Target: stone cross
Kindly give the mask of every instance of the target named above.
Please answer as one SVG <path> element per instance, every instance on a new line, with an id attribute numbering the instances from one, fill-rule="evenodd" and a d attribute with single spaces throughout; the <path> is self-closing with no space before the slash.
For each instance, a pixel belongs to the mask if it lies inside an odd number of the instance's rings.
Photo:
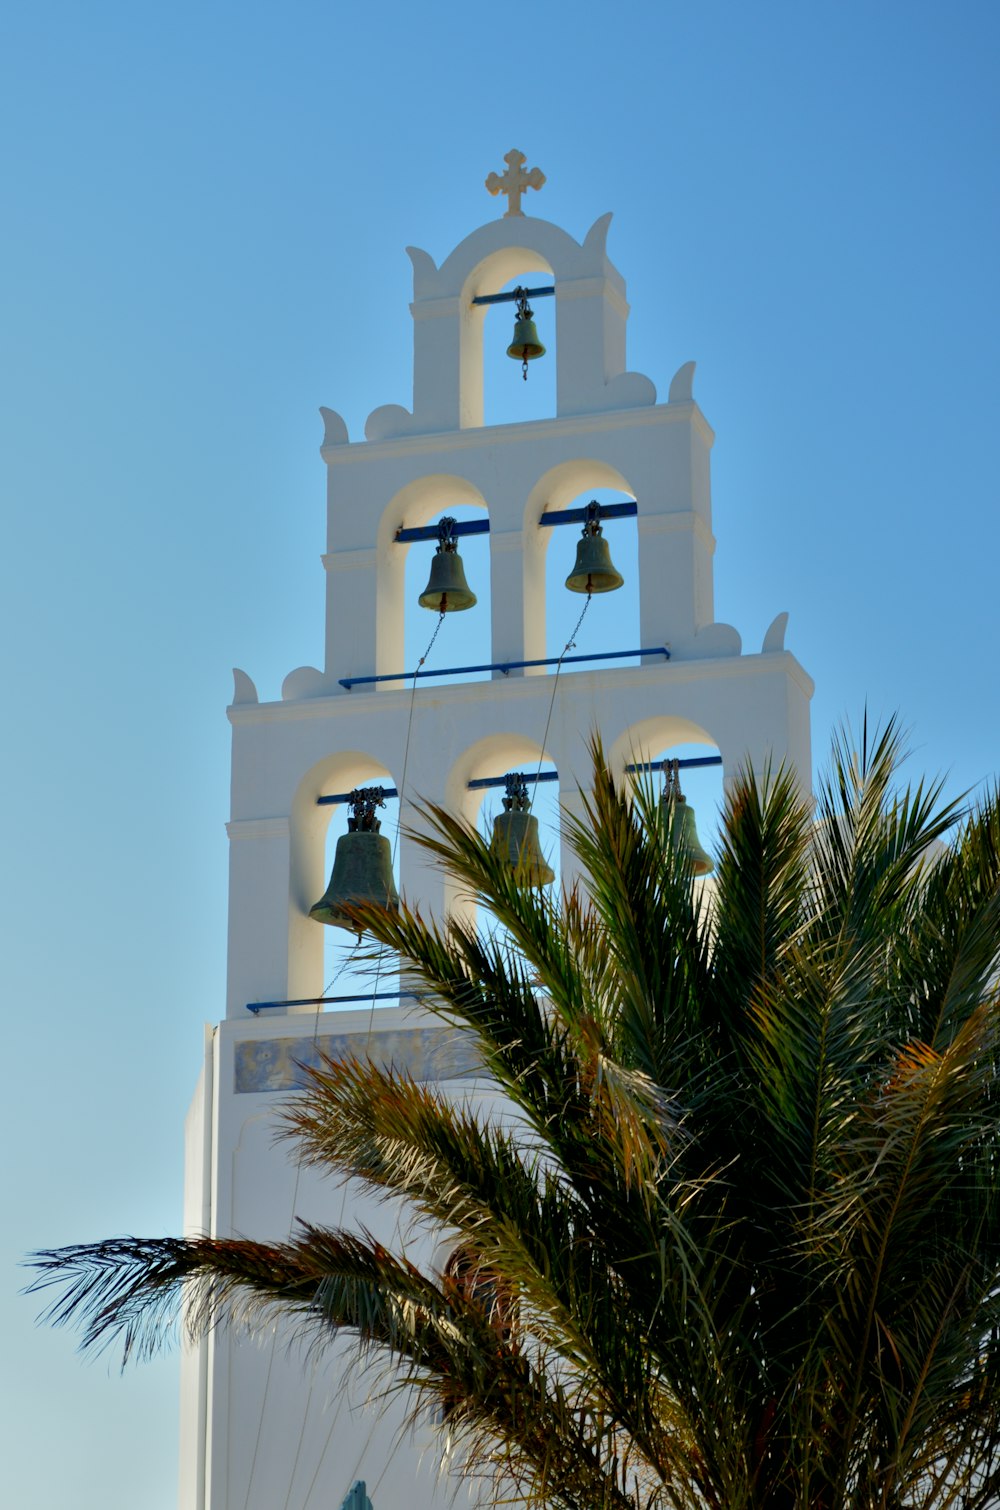
<path id="1" fill-rule="evenodd" d="M 508 207 L 503 218 L 524 216 L 520 206 L 522 193 L 529 188 L 540 190 L 546 181 L 545 176 L 537 166 L 526 172 L 522 168 L 526 160 L 525 154 L 514 148 L 505 155 L 504 160 L 509 166 L 502 176 L 492 171 L 485 181 L 485 187 L 492 196 L 502 193 L 508 197 Z"/>

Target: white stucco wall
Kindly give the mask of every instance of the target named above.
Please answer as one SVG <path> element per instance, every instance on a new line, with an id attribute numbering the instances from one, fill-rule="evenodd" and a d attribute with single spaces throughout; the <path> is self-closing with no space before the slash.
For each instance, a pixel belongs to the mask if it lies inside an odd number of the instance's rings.
<path id="1" fill-rule="evenodd" d="M 351 1344 L 334 1342 L 312 1351 L 290 1328 L 269 1329 L 252 1341 L 223 1329 L 184 1353 L 180 1502 L 186 1510 L 274 1510 L 274 1506 L 338 1506 L 356 1478 L 365 1479 L 377 1504 L 431 1510 L 442 1498 L 434 1434 L 404 1430 L 405 1404 L 397 1399 L 387 1410 L 370 1405 L 381 1376 L 372 1368 L 359 1368 Z M 485 1112 L 501 1109 L 495 1088 L 475 1075 L 467 1051 L 458 1051 L 430 1016 L 417 1008 L 399 1008 L 289 1016 L 269 1014 L 221 1023 L 210 1039 L 207 1072 L 188 1118 L 186 1142 L 189 1178 L 188 1231 L 283 1241 L 301 1219 L 328 1226 L 362 1224 L 386 1243 L 404 1236 L 416 1262 L 431 1263 L 441 1244 L 441 1235 L 417 1230 L 400 1209 L 299 1165 L 294 1147 L 275 1138 L 281 1111 L 297 1082 L 296 1064 L 319 1053 L 368 1052 L 424 1078 L 432 1072 L 449 1096 L 466 1100 Z M 206 1165 L 210 1172 L 210 1199 L 200 1187 Z"/>
<path id="2" fill-rule="evenodd" d="M 290 671 L 279 702 L 260 704 L 251 677 L 239 670 L 233 704 L 227 1016 L 207 1041 L 205 1071 L 187 1124 L 187 1229 L 280 1239 L 301 1216 L 392 1233 L 397 1214 L 297 1167 L 286 1146 L 273 1144 L 275 1108 L 288 1093 L 295 1057 L 318 1038 L 363 1030 L 372 1053 L 422 1026 L 397 1008 L 350 1014 L 298 1009 L 252 1016 L 247 1004 L 317 997 L 323 992 L 323 933 L 307 912 L 325 888 L 325 837 L 332 809 L 316 799 L 375 782 L 398 786 L 406 769 L 401 821 L 412 822 L 417 797 L 475 818 L 482 795 L 467 783 L 547 758 L 557 766 L 561 803 L 575 813 L 589 776 L 588 737 L 599 729 L 615 770 L 691 740 L 719 751 L 727 781 L 744 762 L 791 765 L 805 792 L 810 785 L 809 677 L 784 645 L 785 615 L 778 613 L 760 650 L 745 656 L 737 629 L 715 621 L 710 456 L 714 435 L 692 396 L 693 363 L 678 369 L 662 404 L 650 379 L 627 371 L 625 282 L 607 258 L 608 215 L 580 243 L 545 220 L 500 218 L 472 233 L 438 268 L 426 253 L 410 248 L 414 271 L 414 394 L 412 411 L 388 404 L 369 416 L 365 441 L 351 443 L 341 416 L 324 409 L 328 487 L 326 640 L 321 666 Z M 330 1349 L 316 1361 L 277 1336 L 252 1345 L 220 1333 L 186 1355 L 183 1369 L 181 1510 L 334 1510 L 356 1477 L 365 1478 L 377 1510 L 428 1510 L 442 1498 L 431 1441 L 398 1437 L 398 1424 L 363 1409 L 369 1382 L 351 1382 Z M 639 630 L 642 648 L 670 647 L 632 667 L 610 662 L 562 669 L 543 750 L 553 683 L 542 667 L 495 674 L 490 682 L 410 687 L 399 680 L 345 690 L 340 679 L 402 672 L 406 613 L 419 611 L 403 594 L 407 546 L 395 542 L 397 529 L 422 525 L 462 503 L 484 509 L 490 524 L 492 660 L 508 662 L 542 657 L 545 649 L 544 556 L 552 535 L 539 518 L 601 488 L 616 488 L 637 499 Z M 539 266 L 550 270 L 556 287 L 557 413 L 553 419 L 482 427 L 482 310 L 471 299 Z M 400 845 L 401 889 L 427 912 L 442 915 L 453 899 L 405 836 Z M 490 1102 L 491 1087 L 437 1066 L 451 1090 Z M 564 847 L 561 879 L 572 881 L 574 860 Z"/>

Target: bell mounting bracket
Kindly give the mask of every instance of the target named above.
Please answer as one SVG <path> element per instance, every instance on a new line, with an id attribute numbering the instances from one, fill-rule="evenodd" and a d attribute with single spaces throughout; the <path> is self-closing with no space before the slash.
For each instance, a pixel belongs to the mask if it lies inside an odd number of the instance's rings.
<path id="1" fill-rule="evenodd" d="M 437 552 L 452 553 L 457 552 L 457 526 L 458 522 L 453 516 L 444 516 L 439 520 L 436 530 L 438 542 Z"/>
<path id="2" fill-rule="evenodd" d="M 502 804 L 505 811 L 515 811 L 524 812 L 529 810 L 530 806 L 526 780 L 522 772 L 512 772 L 503 777 L 505 793 Z"/>
<path id="3" fill-rule="evenodd" d="M 472 299 L 472 305 L 490 305 L 508 302 L 519 302 L 522 296 L 526 299 L 555 295 L 555 285 L 530 288 L 519 287 L 512 291 L 477 296 Z"/>
<path id="4" fill-rule="evenodd" d="M 348 832 L 366 832 L 379 833 L 380 824 L 376 816 L 376 809 L 385 805 L 386 791 L 381 785 L 354 789 L 348 795 L 347 800 L 352 812 L 348 819 Z"/>

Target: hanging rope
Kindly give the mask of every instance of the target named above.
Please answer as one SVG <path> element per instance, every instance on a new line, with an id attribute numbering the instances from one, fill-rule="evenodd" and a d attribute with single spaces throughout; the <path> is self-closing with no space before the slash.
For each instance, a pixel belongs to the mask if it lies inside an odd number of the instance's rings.
<path id="1" fill-rule="evenodd" d="M 404 747 L 404 753 L 399 790 L 399 811 L 401 823 L 403 797 L 405 786 L 418 675 L 431 652 L 445 619 L 445 610 L 439 612 L 438 620 L 424 653 L 420 658 L 412 677 L 410 701 Z M 394 860 L 399 837 L 400 824 L 398 822 L 393 849 Z"/>
<path id="2" fill-rule="evenodd" d="M 393 867 L 396 859 L 402 823 L 402 815 L 418 675 L 431 652 L 445 619 L 445 612 L 442 608 L 427 647 L 417 664 L 412 678 L 402 766 L 398 792 L 398 818 L 391 853 Z M 384 952 L 380 952 L 378 956 L 366 1040 L 366 1052 L 370 1042 L 375 1006 Z"/>
<path id="3" fill-rule="evenodd" d="M 314 1359 L 307 1398 L 306 1407 L 301 1416 L 301 1421 L 295 1453 L 289 1478 L 288 1488 L 283 1505 L 283 1510 L 289 1510 L 289 1505 L 297 1471 L 315 1384 L 316 1375 L 320 1364 L 320 1358 L 318 1354 Z"/>
<path id="4" fill-rule="evenodd" d="M 552 716 L 560 672 L 565 657 L 576 644 L 576 638 L 592 600 L 592 593 L 588 590 L 583 608 L 576 623 L 559 657 L 553 679 L 553 685 L 542 742 L 540 759 L 536 772 L 536 787 L 542 764 Z"/>
<path id="5" fill-rule="evenodd" d="M 444 621 L 446 613 L 442 610 L 423 655 L 419 659 L 412 678 L 401 774 L 398 790 L 399 814 L 392 847 L 392 861 L 394 866 L 399 841 L 418 675 L 430 655 Z M 341 1391 L 341 1397 L 332 1419 L 303 1503 L 304 1510 L 312 1496 L 346 1398 L 346 1391 Z M 376 1000 L 385 951 L 381 951 L 377 957 L 372 997 L 366 1034 L 366 1054 L 370 1047 Z M 288 1508 L 304 1432 L 305 1417 L 312 1399 L 314 1382 L 310 1386 L 307 1405 L 283 1510 Z M 357 1460 L 354 1477 L 374 1434 L 373 1426 Z M 345 1184 L 337 1226 L 342 1223 L 348 1191 Z M 395 1227 L 397 1236 L 401 1214 L 397 1214 Z"/>
<path id="6" fill-rule="evenodd" d="M 430 639 L 413 675 L 407 721 L 401 777 L 398 790 L 400 819 L 405 786 L 417 684 L 417 673 L 424 665 L 436 641 L 446 614 L 441 611 Z M 262 1399 L 243 1508 L 247 1510 L 255 1475 L 268 1401 L 277 1336 L 276 1330 L 272 1336 Z M 315 1383 L 315 1368 L 306 1401 L 283 1508 L 287 1510 L 300 1458 L 308 1412 L 313 1398 Z M 377 957 L 371 1004 L 366 1035 L 366 1053 L 370 1047 L 376 1000 L 385 951 L 381 951 Z M 293 1237 L 303 1158 L 299 1155 L 295 1161 L 295 1167 L 288 1238 Z M 307 1502 L 314 1487 L 340 1411 L 338 1407 L 306 1496 Z M 322 1003 L 316 1004 L 311 1044 L 314 1060 L 318 1051 L 318 1032 Z M 345 1182 L 337 1223 L 338 1228 L 342 1223 L 348 1191 Z M 392 861 L 394 865 L 398 847 L 400 826 L 398 821 L 392 848 Z M 336 978 L 334 974 L 322 994 L 327 995 Z"/>
<path id="7" fill-rule="evenodd" d="M 411 682 L 410 697 L 401 776 L 398 789 L 399 813 L 401 814 L 408 762 L 417 680 L 417 675 L 426 662 L 437 638 L 445 618 L 445 611 L 439 612 L 436 625 L 426 648 L 419 660 Z M 399 824 L 397 824 L 391 851 L 391 861 L 394 866 L 399 842 Z M 330 994 L 336 979 L 336 973 L 327 980 L 323 995 Z"/>
<path id="8" fill-rule="evenodd" d="M 565 657 L 576 644 L 576 638 L 592 600 L 592 593 L 588 590 L 583 608 L 576 623 L 559 656 L 553 678 L 552 691 L 535 774 L 534 784 L 536 793 L 542 765 L 545 759 L 545 753 L 561 668 Z M 526 828 L 518 853 L 518 865 L 523 859 L 528 831 Z"/>

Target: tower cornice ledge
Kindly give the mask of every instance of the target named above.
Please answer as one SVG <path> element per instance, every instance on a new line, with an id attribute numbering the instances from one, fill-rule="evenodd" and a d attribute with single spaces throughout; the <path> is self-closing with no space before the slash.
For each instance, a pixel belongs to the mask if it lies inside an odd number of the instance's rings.
<path id="1" fill-rule="evenodd" d="M 487 446 L 521 443 L 527 440 L 572 437 L 600 431 L 620 430 L 634 427 L 690 422 L 709 448 L 714 443 L 715 433 L 695 401 L 687 401 L 616 410 L 589 411 L 573 415 L 456 430 L 409 434 L 378 441 L 357 441 L 339 445 L 322 445 L 321 454 L 328 466 L 360 463 L 388 458 L 413 456 L 438 451 L 462 451 Z"/>
<path id="2" fill-rule="evenodd" d="M 630 667 L 617 666 L 613 674 L 615 688 L 660 685 L 665 691 L 688 683 L 787 675 L 809 699 L 816 685 L 791 651 L 746 655 L 687 658 Z M 279 701 L 249 705 L 232 705 L 226 710 L 230 723 L 237 726 L 352 718 L 366 719 L 375 716 L 392 716 L 401 710 L 408 711 L 412 695 L 410 679 L 400 675 L 398 690 L 385 687 L 311 698 L 299 702 Z M 497 681 L 430 686 L 429 682 L 417 695 L 429 704 L 446 708 L 452 702 L 465 706 L 495 702 Z M 534 698 L 543 703 L 552 693 L 551 676 L 509 678 L 503 683 L 505 703 Z M 559 694 L 567 698 L 577 691 L 592 699 L 608 686 L 608 670 L 564 672 Z"/>

